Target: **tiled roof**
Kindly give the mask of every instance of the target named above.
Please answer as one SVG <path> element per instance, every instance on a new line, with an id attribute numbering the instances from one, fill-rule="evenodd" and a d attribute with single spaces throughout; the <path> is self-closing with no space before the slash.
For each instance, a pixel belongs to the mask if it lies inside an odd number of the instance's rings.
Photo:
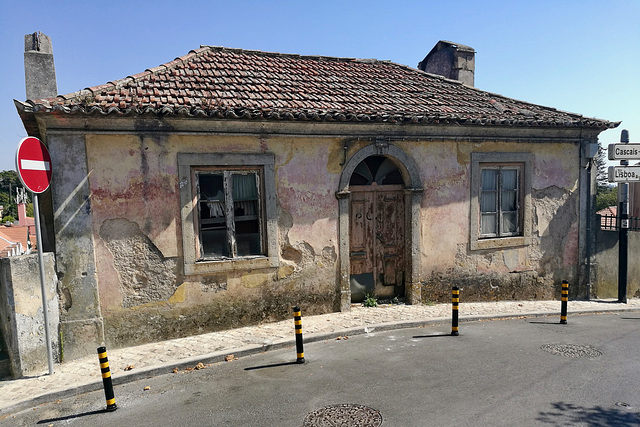
<path id="1" fill-rule="evenodd" d="M 0 226 L 0 257 L 8 257 L 14 249 L 18 250 L 18 243 L 21 243 L 23 251 L 27 251 L 28 247 L 28 242 L 29 226 L 12 226 L 8 227 L 4 226 Z M 31 233 L 32 244 L 35 248 L 35 236 Z M 30 232 L 33 233 L 33 228 Z"/>
<path id="2" fill-rule="evenodd" d="M 500 96 L 412 68 L 387 61 L 294 55 L 206 46 L 191 52 L 170 62 L 126 78 L 52 99 L 27 101 L 21 104 L 25 112 L 62 112 L 70 114 L 107 115 L 137 115 L 144 114 L 233 119 L 335 121 L 447 124 L 562 127 L 577 127 L 603 129 L 615 127 L 617 123 L 585 117 Z"/>
<path id="3" fill-rule="evenodd" d="M 600 228 L 603 230 L 617 230 L 617 206 L 610 206 L 596 212 L 597 215 L 600 215 Z"/>

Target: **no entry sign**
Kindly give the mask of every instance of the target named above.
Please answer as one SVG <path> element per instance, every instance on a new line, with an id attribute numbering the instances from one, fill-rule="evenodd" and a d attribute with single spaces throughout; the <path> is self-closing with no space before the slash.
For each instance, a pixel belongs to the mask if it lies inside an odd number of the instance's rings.
<path id="1" fill-rule="evenodd" d="M 47 190 L 50 184 L 52 172 L 51 169 L 51 159 L 48 151 L 44 144 L 37 138 L 33 137 L 26 137 L 20 141 L 16 153 L 16 169 L 21 180 L 25 187 L 33 193 L 39 194 Z"/>

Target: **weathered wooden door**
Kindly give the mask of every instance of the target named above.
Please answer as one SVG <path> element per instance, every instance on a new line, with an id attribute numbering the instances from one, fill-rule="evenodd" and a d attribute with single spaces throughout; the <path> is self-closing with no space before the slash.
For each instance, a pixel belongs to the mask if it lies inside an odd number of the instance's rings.
<path id="1" fill-rule="evenodd" d="M 400 185 L 378 185 L 374 183 L 366 186 L 350 186 L 351 198 L 350 223 L 350 269 L 353 300 L 357 301 L 363 294 L 372 293 L 377 297 L 391 297 L 400 295 L 402 291 L 405 264 L 404 243 L 405 214 L 404 203 L 404 194 Z"/>

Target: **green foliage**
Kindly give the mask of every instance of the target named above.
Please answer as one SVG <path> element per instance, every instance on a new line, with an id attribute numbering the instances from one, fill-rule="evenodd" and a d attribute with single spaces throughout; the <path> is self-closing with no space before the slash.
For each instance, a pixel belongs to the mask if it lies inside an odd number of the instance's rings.
<path id="1" fill-rule="evenodd" d="M 376 297 L 375 297 L 373 293 L 365 294 L 365 298 L 363 302 L 363 306 L 366 307 L 377 307 L 378 305 L 378 301 Z"/>
<path id="2" fill-rule="evenodd" d="M 11 223 L 15 222 L 16 220 L 13 216 L 9 215 L 7 215 L 3 217 L 1 222 L 4 224 L 8 222 Z"/>
<path id="3" fill-rule="evenodd" d="M 598 187 L 596 195 L 596 204 L 595 208 L 596 212 L 600 210 L 604 209 L 610 206 L 617 206 L 617 187 Z"/>
<path id="4" fill-rule="evenodd" d="M 0 203 L 3 207 L 3 211 L 2 215 L 17 218 L 18 216 L 16 200 L 16 189 L 23 187 L 17 174 L 15 171 L 10 170 L 8 171 L 0 171 Z M 27 216 L 33 216 L 33 207 L 31 203 L 27 203 Z"/>

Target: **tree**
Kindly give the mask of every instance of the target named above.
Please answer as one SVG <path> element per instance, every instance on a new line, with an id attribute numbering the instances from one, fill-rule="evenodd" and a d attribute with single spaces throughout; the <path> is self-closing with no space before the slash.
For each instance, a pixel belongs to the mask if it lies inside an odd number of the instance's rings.
<path id="1" fill-rule="evenodd" d="M 599 146 L 598 152 L 595 158 L 596 173 L 596 177 L 597 185 L 598 189 L 602 188 L 606 188 L 610 187 L 610 183 L 608 181 L 608 171 L 606 163 L 607 158 L 604 150 L 602 146 Z"/>
<path id="2" fill-rule="evenodd" d="M 596 195 L 596 207 L 595 205 L 596 212 L 600 210 L 604 209 L 610 206 L 617 206 L 617 187 L 598 187 Z"/>
<path id="3" fill-rule="evenodd" d="M 18 216 L 16 200 L 16 189 L 23 187 L 16 172 L 10 170 L 8 171 L 0 171 L 0 203 L 3 207 L 3 215 L 12 217 L 13 218 L 17 218 Z M 27 213 L 29 216 L 29 207 L 30 201 L 27 205 Z"/>
<path id="4" fill-rule="evenodd" d="M 601 145 L 595 158 L 597 188 L 596 195 L 596 211 L 612 206 L 617 206 L 617 187 L 608 182 L 608 172 L 606 162 L 607 158 L 606 157 L 605 151 Z"/>

